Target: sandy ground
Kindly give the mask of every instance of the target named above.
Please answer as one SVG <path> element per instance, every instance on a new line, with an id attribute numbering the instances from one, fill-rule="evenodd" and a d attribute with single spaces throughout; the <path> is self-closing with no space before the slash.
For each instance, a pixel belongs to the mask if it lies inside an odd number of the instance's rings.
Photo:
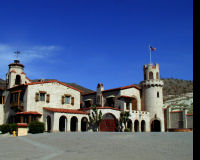
<path id="1" fill-rule="evenodd" d="M 9 135 L 0 135 L 0 160 L 69 160 L 193 160 L 193 132 L 170 132 L 158 133 L 154 132 L 148 133 L 121 133 L 101 132 L 97 133 L 89 132 L 83 132 L 77 133 L 48 133 L 32 135 L 33 134 L 23 137 L 13 137 Z"/>

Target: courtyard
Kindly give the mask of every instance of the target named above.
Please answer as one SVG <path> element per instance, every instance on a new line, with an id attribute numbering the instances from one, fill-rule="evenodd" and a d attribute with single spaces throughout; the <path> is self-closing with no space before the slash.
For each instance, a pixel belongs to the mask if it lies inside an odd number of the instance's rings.
<path id="1" fill-rule="evenodd" d="M 35 159 L 40 160 L 90 160 L 138 160 L 189 160 L 193 159 L 193 132 L 155 132 L 133 133 L 111 132 L 72 132 L 66 133 L 55 133 L 31 134 L 27 136 L 21 137 L 13 137 L 10 135 L 0 135 L 0 160 L 31 160 Z"/>

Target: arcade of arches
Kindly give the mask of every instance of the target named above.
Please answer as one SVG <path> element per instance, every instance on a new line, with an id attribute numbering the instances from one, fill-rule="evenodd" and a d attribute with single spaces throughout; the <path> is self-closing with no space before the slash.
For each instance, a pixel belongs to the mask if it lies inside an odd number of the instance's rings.
<path id="1" fill-rule="evenodd" d="M 60 116 L 59 121 L 59 131 L 61 132 L 65 132 L 69 131 L 73 132 L 80 131 L 85 132 L 83 131 L 88 131 L 89 124 L 88 119 L 87 117 L 82 117 L 79 122 L 78 118 L 75 116 L 68 118 L 67 117 L 63 115 L 64 116 Z M 109 132 L 115 132 L 119 131 L 118 125 L 119 125 L 117 118 L 112 114 L 111 113 L 107 113 L 103 115 L 103 121 L 100 122 L 100 130 L 98 131 Z M 137 120 L 132 121 L 130 118 L 127 124 L 127 128 L 128 128 L 133 132 L 145 132 L 146 130 L 146 124 L 145 120 L 140 121 L 136 119 Z M 161 131 L 160 122 L 159 120 L 153 120 L 151 124 L 151 131 L 155 132 L 157 131 Z M 52 130 L 52 118 L 48 115 L 46 118 L 46 130 L 47 132 L 51 132 Z"/>
<path id="2" fill-rule="evenodd" d="M 65 116 L 61 116 L 59 119 L 59 131 L 61 132 L 65 132 L 69 131 L 73 132 L 80 131 L 87 131 L 88 129 L 88 119 L 86 117 L 82 117 L 81 120 L 80 127 L 77 125 L 79 125 L 78 122 L 78 118 L 76 116 L 70 117 L 72 118 L 68 118 Z M 48 115 L 46 118 L 46 128 L 47 132 L 50 132 L 52 129 L 51 117 Z"/>

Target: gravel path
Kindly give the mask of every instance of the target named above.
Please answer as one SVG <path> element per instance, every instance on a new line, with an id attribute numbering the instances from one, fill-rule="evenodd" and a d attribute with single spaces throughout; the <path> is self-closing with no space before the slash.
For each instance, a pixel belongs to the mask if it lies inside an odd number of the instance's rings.
<path id="1" fill-rule="evenodd" d="M 193 160 L 193 132 L 170 132 L 158 133 L 154 132 L 146 133 L 121 133 L 101 132 L 97 133 L 89 132 L 82 133 L 84 132 L 76 133 L 46 133 L 42 134 L 30 135 L 23 137 L 14 137 L 7 135 L 0 135 L 0 160 L 31 160 L 35 159 L 40 160 L 109 160 L 174 160 Z"/>

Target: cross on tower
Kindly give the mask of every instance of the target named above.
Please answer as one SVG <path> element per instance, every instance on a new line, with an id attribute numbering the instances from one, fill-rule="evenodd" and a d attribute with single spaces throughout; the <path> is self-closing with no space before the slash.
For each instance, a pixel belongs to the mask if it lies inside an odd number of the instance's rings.
<path id="1" fill-rule="evenodd" d="M 16 59 L 18 59 L 18 58 L 21 53 L 21 52 L 17 50 L 18 51 L 14 52 L 16 56 Z"/>

